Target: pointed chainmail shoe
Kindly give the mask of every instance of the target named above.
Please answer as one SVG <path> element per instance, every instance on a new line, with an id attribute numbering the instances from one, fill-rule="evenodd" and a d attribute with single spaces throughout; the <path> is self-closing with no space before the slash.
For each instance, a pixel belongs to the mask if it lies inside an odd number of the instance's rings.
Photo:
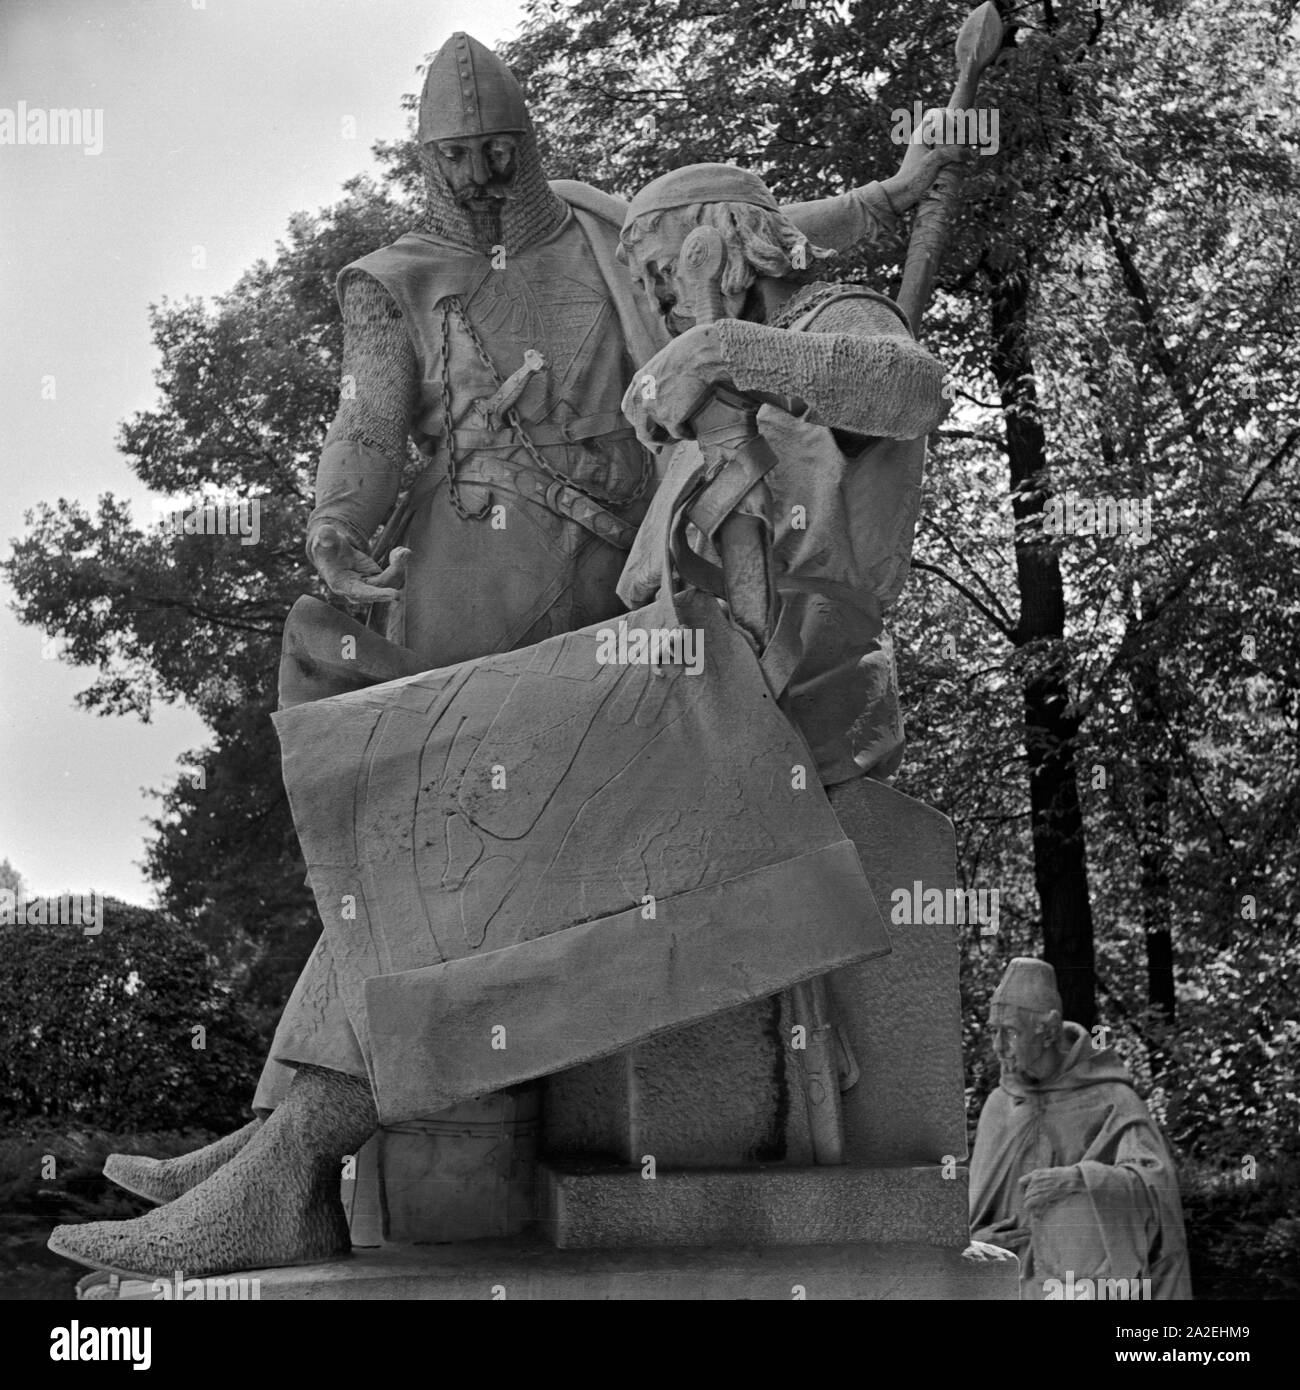
<path id="1" fill-rule="evenodd" d="M 103 1169 L 104 1175 L 120 1187 L 157 1205 L 171 1202 L 209 1177 L 239 1152 L 260 1129 L 264 1120 L 257 1118 L 238 1130 L 199 1149 L 174 1158 L 163 1160 L 137 1155 L 115 1153 L 107 1156 Z"/>
<path id="2" fill-rule="evenodd" d="M 56 1227 L 48 1242 L 51 1251 L 90 1267 L 134 1277 L 190 1277 L 321 1261 L 349 1254 L 350 1240 L 339 1189 L 342 1157 L 356 1152 L 377 1127 L 377 1114 L 367 1080 L 310 1066 L 299 1067 L 285 1099 L 242 1149 L 211 1176 L 172 1202 L 133 1220 L 96 1222 Z"/>

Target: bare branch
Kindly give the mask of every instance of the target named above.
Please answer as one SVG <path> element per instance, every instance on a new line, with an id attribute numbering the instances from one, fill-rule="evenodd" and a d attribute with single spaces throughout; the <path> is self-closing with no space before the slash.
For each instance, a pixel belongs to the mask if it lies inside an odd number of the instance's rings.
<path id="1" fill-rule="evenodd" d="M 973 607 L 1009 641 L 1014 642 L 1014 629 L 1010 627 L 990 608 L 964 584 L 939 567 L 913 558 L 911 568 L 933 574 L 942 579 L 958 592 L 962 594 Z"/>

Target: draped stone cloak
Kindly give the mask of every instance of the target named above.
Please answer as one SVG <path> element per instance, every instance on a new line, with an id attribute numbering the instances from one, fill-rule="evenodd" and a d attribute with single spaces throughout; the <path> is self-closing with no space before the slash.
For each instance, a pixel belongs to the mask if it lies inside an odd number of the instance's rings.
<path id="1" fill-rule="evenodd" d="M 500 261 L 426 232 L 413 232 L 345 267 L 338 278 L 341 298 L 351 278 L 365 276 L 379 283 L 401 312 L 420 374 L 408 433 L 428 464 L 411 489 L 401 524 L 388 540 L 411 548 L 406 584 L 399 598 L 384 610 L 386 636 L 432 667 L 534 642 L 619 612 L 615 586 L 630 540 L 652 490 L 656 461 L 641 447 L 619 407 L 631 370 L 666 342 L 665 328 L 615 257 L 619 224 L 609 221 L 596 190 L 566 183 L 569 215 L 550 235 Z M 531 349 L 547 364 L 528 381 L 514 406 L 532 453 L 509 421 L 485 419 L 478 410 L 520 366 Z M 604 500 L 596 535 L 543 498 L 558 477 Z M 317 515 L 353 519 L 362 502 L 354 470 L 318 498 Z M 466 575 L 491 573 L 491 585 L 467 583 Z M 475 521 L 458 517 L 448 493 L 454 488 L 456 504 Z M 627 532 L 620 546 L 610 528 Z"/>
<path id="2" fill-rule="evenodd" d="M 1022 1298 L 1043 1299 L 1045 1280 L 1141 1279 L 1150 1278 L 1153 1299 L 1189 1299 L 1191 1295 L 1182 1213 L 1173 1162 L 1162 1137 L 1114 1049 L 1094 1050 L 1088 1033 L 1076 1023 L 1063 1024 L 1069 1051 L 1060 1075 L 1039 1086 L 1008 1074 L 986 1102 L 980 1118 L 971 1166 L 971 1238 L 1013 1250 L 1022 1259 Z M 1086 1190 L 1051 1206 L 1031 1224 L 1023 1213 L 1021 1178 L 1038 1168 L 1078 1166 Z"/>
<path id="3" fill-rule="evenodd" d="M 711 597 L 691 591 L 659 600 L 604 629 L 593 626 L 520 649 L 283 710 L 275 716 L 290 804 L 346 1007 L 385 1125 L 434 1116 L 451 1105 L 589 1060 L 848 964 L 888 953 L 888 936 L 852 843 L 842 832 L 819 783 L 810 749 L 779 708 L 751 649 Z M 638 663 L 631 632 L 692 631 L 701 662 Z"/>

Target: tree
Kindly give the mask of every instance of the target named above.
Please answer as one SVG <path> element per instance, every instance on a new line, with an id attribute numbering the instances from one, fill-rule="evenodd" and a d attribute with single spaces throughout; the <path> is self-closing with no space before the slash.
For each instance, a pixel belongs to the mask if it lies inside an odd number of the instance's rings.
<path id="1" fill-rule="evenodd" d="M 114 1127 L 227 1129 L 242 1122 L 262 1055 L 254 1034 L 229 992 L 214 980 L 203 949 L 165 915 L 108 899 L 99 934 L 87 934 L 78 925 L 0 925 L 0 1109 L 10 1120 L 43 1117 Z"/>
<path id="2" fill-rule="evenodd" d="M 118 443 L 140 481 L 165 496 L 194 501 L 218 492 L 259 502 L 261 540 L 248 546 L 229 535 L 178 535 L 134 521 L 127 507 L 108 494 L 93 513 L 69 500 L 39 507 L 3 567 L 18 594 L 18 617 L 64 639 L 66 660 L 97 671 L 78 703 L 100 713 L 148 718 L 154 701 L 187 701 L 214 731 L 214 744 L 186 755 L 186 770 L 165 794 L 146 862 L 167 910 L 209 944 L 270 1028 L 319 931 L 279 772 L 278 749 L 269 717 L 275 706 L 279 642 L 285 614 L 304 590 L 328 597 L 306 561 L 303 545 L 318 451 L 335 408 L 342 334 L 333 281 L 343 265 L 399 234 L 411 216 L 393 191 L 359 178 L 346 185 L 344 200 L 316 217 L 295 216 L 273 262 L 259 262 L 213 305 L 191 300 L 150 309 L 153 335 L 161 354 L 158 405 L 123 424 Z"/>
<path id="3" fill-rule="evenodd" d="M 21 897 L 25 892 L 25 882 L 21 876 L 6 857 L 0 864 L 0 888 L 12 892 L 16 898 Z"/>

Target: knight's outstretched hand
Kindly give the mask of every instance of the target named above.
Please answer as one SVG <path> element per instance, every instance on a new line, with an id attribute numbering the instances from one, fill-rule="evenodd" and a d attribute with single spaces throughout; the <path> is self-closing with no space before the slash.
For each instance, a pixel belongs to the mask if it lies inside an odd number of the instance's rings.
<path id="1" fill-rule="evenodd" d="M 410 552 L 407 548 L 396 548 L 389 558 L 389 565 L 384 569 L 353 542 L 342 527 L 326 519 L 310 526 L 307 542 L 308 556 L 331 591 L 355 603 L 391 602 L 399 596 Z"/>
<path id="2" fill-rule="evenodd" d="M 637 371 L 623 398 L 622 410 L 644 444 L 655 446 L 674 439 L 690 437 L 689 420 L 715 386 L 733 386 L 728 367 L 722 356 L 717 336 L 711 325 L 695 325 L 668 344 Z"/>

